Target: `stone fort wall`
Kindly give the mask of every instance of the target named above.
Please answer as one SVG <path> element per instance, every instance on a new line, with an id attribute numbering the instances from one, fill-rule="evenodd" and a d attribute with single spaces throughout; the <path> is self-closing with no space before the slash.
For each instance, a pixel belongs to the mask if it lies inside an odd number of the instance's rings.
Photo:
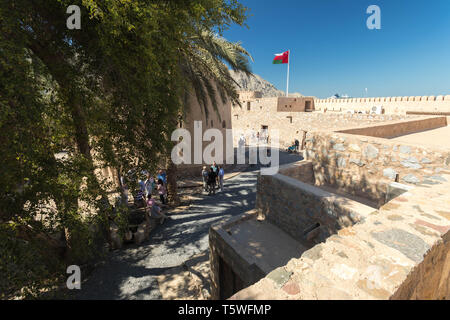
<path id="1" fill-rule="evenodd" d="M 399 97 L 383 97 L 361 98 L 339 99 L 315 99 L 315 106 L 316 110 L 340 111 L 344 112 L 350 110 L 360 111 L 364 112 L 369 111 L 375 106 L 382 106 L 386 114 L 405 114 L 408 112 L 417 112 L 450 113 L 450 95 L 440 95 L 438 96 L 421 96 Z"/>
<path id="2" fill-rule="evenodd" d="M 244 92 L 240 94 L 241 105 L 231 105 L 231 126 L 234 130 L 233 137 L 235 147 L 242 131 L 249 143 L 251 131 L 258 132 L 265 128 L 269 130 L 278 130 L 280 146 L 284 148 L 290 146 L 296 138 L 301 142 L 305 132 L 316 130 L 342 130 L 362 126 L 367 127 L 379 122 L 388 123 L 392 121 L 420 119 L 420 114 L 431 114 L 450 115 L 450 95 L 433 97 L 409 97 L 375 98 L 335 99 L 315 99 L 307 97 L 295 98 L 276 97 L 270 98 L 263 98 L 256 92 Z M 382 106 L 384 114 L 366 114 L 375 106 Z M 363 113 L 348 114 L 349 110 Z M 430 127 L 422 130 L 434 129 Z"/>
<path id="3" fill-rule="evenodd" d="M 236 300 L 254 299 L 259 300 L 292 299 L 308 300 L 373 299 L 450 299 L 450 278 L 450 204 L 447 191 L 450 185 L 449 154 L 436 154 L 431 150 L 413 149 L 413 146 L 392 146 L 388 154 L 405 160 L 398 168 L 412 169 L 418 177 L 419 171 L 428 176 L 419 179 L 413 188 L 366 215 L 361 222 L 336 230 L 325 240 L 303 253 L 300 258 L 293 258 L 284 266 L 276 269 L 255 284 L 236 293 L 231 299 Z M 308 149 L 322 154 L 319 158 L 311 157 L 313 168 L 320 165 L 321 159 L 345 149 L 366 154 L 371 161 L 380 158 L 376 168 L 369 168 L 367 164 L 361 167 L 367 171 L 376 169 L 380 175 L 394 164 L 382 162 L 382 151 L 388 143 L 382 139 L 338 134 L 324 138 L 322 143 L 317 139 L 321 134 L 311 133 L 308 137 Z M 303 217 L 308 215 L 308 207 L 313 214 L 315 202 L 302 204 L 298 201 L 296 193 L 291 193 L 291 199 L 285 201 L 286 205 L 299 205 L 299 211 L 303 207 Z M 406 166 L 406 162 L 416 163 L 412 158 L 417 158 L 421 168 Z M 288 215 L 296 210 L 284 210 L 283 214 Z M 258 192 L 268 192 L 258 185 Z M 314 170 L 315 179 L 321 173 Z M 375 147 L 379 152 L 378 157 L 373 157 L 376 152 Z M 331 172 L 323 175 L 334 174 L 334 169 L 330 168 Z M 284 177 L 285 183 L 290 183 L 288 177 Z M 316 218 L 322 218 L 320 209 Z M 331 139 L 336 143 L 328 143 Z M 432 156 L 429 160 L 424 158 Z"/>

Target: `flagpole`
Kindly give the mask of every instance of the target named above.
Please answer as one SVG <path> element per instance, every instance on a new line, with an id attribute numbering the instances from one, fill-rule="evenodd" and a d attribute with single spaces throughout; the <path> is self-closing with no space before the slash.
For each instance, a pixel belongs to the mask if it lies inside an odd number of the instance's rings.
<path id="1" fill-rule="evenodd" d="M 288 61 L 287 76 L 287 84 L 286 97 L 290 96 L 289 95 L 289 74 L 290 60 L 291 56 L 290 58 L 290 50 L 288 50 Z"/>

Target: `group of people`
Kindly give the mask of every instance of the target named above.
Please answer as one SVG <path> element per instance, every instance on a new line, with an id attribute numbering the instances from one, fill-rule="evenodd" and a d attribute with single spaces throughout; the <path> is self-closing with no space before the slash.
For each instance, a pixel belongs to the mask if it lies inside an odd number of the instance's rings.
<path id="1" fill-rule="evenodd" d="M 264 129 L 260 132 L 256 132 L 253 130 L 250 135 L 249 138 L 249 145 L 269 144 L 270 141 L 267 129 Z M 244 135 L 245 134 L 241 134 L 239 139 L 238 142 L 238 146 L 241 148 L 246 146 L 247 140 Z"/>
<path id="2" fill-rule="evenodd" d="M 159 195 L 160 200 L 163 205 L 167 204 L 167 173 L 163 170 L 159 170 L 159 171 L 156 177 L 152 176 L 149 172 L 145 172 L 145 177 L 142 177 L 138 182 L 139 186 L 139 190 L 136 191 L 141 194 L 141 197 L 145 197 L 145 199 L 151 199 L 153 194 L 156 193 Z"/>
<path id="3" fill-rule="evenodd" d="M 205 192 L 208 192 L 209 195 L 214 194 L 215 194 L 216 186 L 217 184 L 222 192 L 223 190 L 224 170 L 222 166 L 218 166 L 215 161 L 208 171 L 206 166 L 204 166 L 202 171 L 203 187 Z"/>
<path id="4" fill-rule="evenodd" d="M 163 205 L 167 203 L 167 190 L 166 186 L 167 182 L 167 174 L 162 170 L 160 170 L 156 177 L 145 171 L 141 173 L 141 177 L 138 181 L 138 187 L 133 193 L 133 200 L 135 208 L 145 208 L 152 217 L 160 219 L 161 225 L 167 217 L 162 211 L 161 207 L 157 203 L 152 197 L 154 194 L 158 194 Z M 124 199 L 118 199 L 117 201 L 123 203 L 123 200 L 128 206 L 128 191 L 130 179 L 136 176 L 130 170 L 125 177 L 121 177 Z"/>
<path id="5" fill-rule="evenodd" d="M 146 201 L 150 200 L 154 194 L 159 195 L 160 200 L 163 205 L 167 204 L 167 175 L 164 170 L 160 170 L 156 176 L 156 177 L 145 171 L 141 173 L 141 177 L 138 181 L 138 187 L 133 193 L 133 198 L 134 204 L 138 207 L 142 207 L 146 206 Z M 121 177 L 121 180 L 125 198 L 125 203 L 128 203 L 128 196 L 129 180 L 134 176 L 132 172 L 129 172 L 125 177 Z"/>

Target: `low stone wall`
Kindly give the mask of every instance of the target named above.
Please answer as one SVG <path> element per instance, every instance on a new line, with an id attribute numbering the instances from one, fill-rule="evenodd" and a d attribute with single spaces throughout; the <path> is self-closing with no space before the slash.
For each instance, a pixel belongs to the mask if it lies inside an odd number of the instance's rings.
<path id="1" fill-rule="evenodd" d="M 279 167 L 279 173 L 285 176 L 287 176 L 306 183 L 314 184 L 314 176 L 312 162 L 308 161 L 299 162 Z"/>
<path id="2" fill-rule="evenodd" d="M 331 193 L 295 179 L 281 174 L 271 176 L 258 176 L 256 207 L 269 222 L 279 227 L 300 242 L 310 245 L 322 242 L 331 235 L 336 233 L 340 229 L 350 226 L 364 219 L 364 217 L 377 210 L 339 195 Z M 303 167 L 301 166 L 295 166 L 283 170 L 284 173 Z M 303 169 L 311 168 L 310 164 L 306 163 Z"/>
<path id="3" fill-rule="evenodd" d="M 225 225 L 217 225 L 210 228 L 209 234 L 209 238 L 211 278 L 211 299 L 215 300 L 222 299 L 221 294 L 222 290 L 220 281 L 221 265 L 221 259 L 227 263 L 231 268 L 244 282 L 244 287 L 250 286 L 258 281 L 266 275 L 254 262 L 251 257 L 247 257 L 244 252 L 244 250 L 240 250 L 233 241 L 232 237 L 225 231 L 227 228 L 246 219 L 253 219 L 257 211 L 255 210 L 247 213 L 243 216 L 239 216 L 234 218 Z"/>
<path id="4" fill-rule="evenodd" d="M 393 300 L 450 300 L 450 232 L 443 237 L 441 242 L 431 249 L 429 253 L 425 257 L 424 261 L 411 272 L 405 281 L 391 298 Z"/>
<path id="5" fill-rule="evenodd" d="M 442 178 L 445 182 L 433 185 L 419 185 L 401 196 L 394 199 L 366 218 L 364 222 L 340 230 L 322 243 L 303 253 L 300 259 L 293 259 L 286 265 L 275 270 L 257 283 L 235 294 L 230 300 L 252 300 L 299 299 L 303 300 L 380 299 L 450 299 L 450 240 L 450 197 L 448 193 L 450 186 L 450 175 L 443 174 Z"/>
<path id="6" fill-rule="evenodd" d="M 377 126 L 364 127 L 338 131 L 336 132 L 351 134 L 375 137 L 386 138 L 393 138 L 405 135 L 419 132 L 438 128 L 447 126 L 447 117 L 431 117 L 417 120 L 401 121 L 387 124 L 375 125 Z"/>
<path id="7" fill-rule="evenodd" d="M 423 184 L 429 186 L 443 182 L 442 173 L 450 171 L 450 150 L 400 143 L 385 139 L 339 133 L 317 131 L 308 133 L 306 141 L 306 159 L 313 161 L 315 184 L 332 186 L 344 192 L 369 199 L 381 205 L 385 203 L 389 184 L 398 178 L 398 182 L 413 185 Z"/>

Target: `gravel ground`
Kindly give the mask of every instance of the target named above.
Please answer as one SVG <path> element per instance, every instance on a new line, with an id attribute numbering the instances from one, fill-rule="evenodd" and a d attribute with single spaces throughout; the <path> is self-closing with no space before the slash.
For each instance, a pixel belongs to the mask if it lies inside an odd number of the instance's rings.
<path id="1" fill-rule="evenodd" d="M 191 257 L 208 249 L 208 233 L 211 225 L 225 220 L 254 208 L 256 195 L 257 166 L 225 182 L 224 192 L 219 192 L 212 196 L 205 194 L 200 195 L 193 200 L 189 210 L 172 214 L 170 219 L 153 231 L 148 241 L 138 246 L 132 245 L 111 253 L 106 261 L 93 272 L 86 281 L 83 281 L 81 290 L 77 291 L 74 297 L 75 299 L 112 300 L 133 299 L 144 300 L 162 299 L 156 276 L 160 275 L 169 269 L 180 265 Z M 280 164 L 297 161 L 302 158 L 299 156 L 280 153 Z"/>

